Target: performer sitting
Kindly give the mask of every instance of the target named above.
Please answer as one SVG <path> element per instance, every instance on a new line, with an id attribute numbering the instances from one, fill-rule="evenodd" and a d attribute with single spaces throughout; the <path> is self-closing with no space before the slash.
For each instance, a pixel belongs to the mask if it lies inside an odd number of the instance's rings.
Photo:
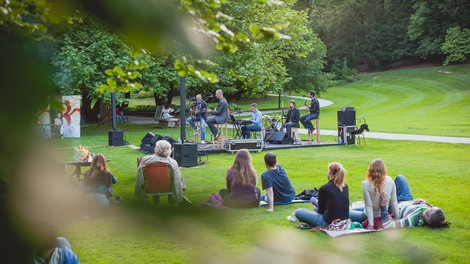
<path id="1" fill-rule="evenodd" d="M 223 97 L 223 93 L 222 90 L 218 89 L 215 93 L 216 98 L 220 100 L 216 109 L 217 110 L 213 110 L 207 111 L 207 112 L 213 115 L 207 118 L 207 124 L 211 131 L 214 136 L 215 141 L 219 138 L 220 134 L 220 133 L 217 129 L 214 124 L 217 124 L 224 123 L 228 122 L 228 105 L 227 100 Z"/>
<path id="2" fill-rule="evenodd" d="M 289 109 L 286 116 L 286 123 L 284 124 L 288 136 L 291 137 L 291 128 L 294 127 L 299 127 L 299 121 L 300 113 L 299 109 L 296 108 L 296 104 L 294 100 L 290 100 L 289 103 L 290 108 Z M 300 138 L 295 138 L 293 139 L 292 140 L 293 144 L 300 144 Z"/>
<path id="3" fill-rule="evenodd" d="M 206 112 L 207 108 L 207 104 L 205 102 L 202 98 L 201 94 L 197 94 L 196 97 L 196 102 L 194 106 L 193 115 L 187 119 L 188 122 L 194 130 L 194 135 L 197 135 L 199 132 L 199 128 L 196 127 L 195 122 L 196 121 L 200 121 L 201 141 L 202 145 L 203 144 L 205 143 L 205 139 L 206 133 L 205 124 L 207 119 Z"/>
<path id="4" fill-rule="evenodd" d="M 308 128 L 308 138 L 309 142 L 311 142 L 312 134 L 315 130 L 315 129 L 311 121 L 311 120 L 316 119 L 318 119 L 320 114 L 320 108 L 318 100 L 315 97 L 315 91 L 311 90 L 307 94 L 311 101 L 309 106 L 305 101 L 305 105 L 309 110 L 309 114 L 300 117 L 300 121 L 307 130 Z"/>
<path id="5" fill-rule="evenodd" d="M 251 125 L 248 125 L 242 126 L 242 136 L 245 140 L 250 138 L 250 132 L 253 131 L 261 131 L 262 129 L 262 113 L 257 109 L 257 105 L 258 104 L 254 103 L 250 105 L 250 111 L 254 112 L 253 113 L 252 116 L 250 120 L 252 122 Z"/>

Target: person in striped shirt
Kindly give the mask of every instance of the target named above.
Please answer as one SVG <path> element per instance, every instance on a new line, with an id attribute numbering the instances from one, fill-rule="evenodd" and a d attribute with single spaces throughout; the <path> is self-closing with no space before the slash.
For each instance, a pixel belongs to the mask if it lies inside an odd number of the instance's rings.
<path id="1" fill-rule="evenodd" d="M 398 217 L 391 218 L 388 211 L 389 199 L 382 192 L 381 199 L 381 210 L 382 224 L 384 229 L 409 227 L 420 226 L 427 226 L 434 228 L 449 227 L 450 223 L 445 221 L 445 215 L 443 210 L 430 204 L 425 200 L 420 198 L 416 199 L 413 199 L 409 185 L 406 179 L 403 175 L 398 175 L 395 180 L 395 186 L 396 184 L 399 213 Z"/>

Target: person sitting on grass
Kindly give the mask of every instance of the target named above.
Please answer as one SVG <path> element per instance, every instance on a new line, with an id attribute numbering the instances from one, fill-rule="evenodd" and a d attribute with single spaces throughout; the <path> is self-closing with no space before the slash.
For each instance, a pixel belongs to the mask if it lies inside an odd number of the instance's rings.
<path id="1" fill-rule="evenodd" d="M 380 204 L 382 193 L 385 193 L 390 199 L 390 204 L 394 215 L 398 215 L 398 206 L 395 183 L 391 177 L 387 175 L 387 170 L 384 161 L 380 159 L 371 160 L 367 173 L 366 178 L 362 183 L 362 190 L 365 207 L 365 210 L 356 209 L 350 210 L 349 214 L 352 221 L 357 222 L 362 222 L 364 227 L 370 230 L 382 229 L 381 212 Z"/>
<path id="2" fill-rule="evenodd" d="M 308 224 L 306 228 L 311 228 L 321 226 L 327 226 L 337 219 L 344 220 L 349 218 L 349 196 L 348 187 L 344 182 L 346 170 L 344 168 L 341 163 L 336 162 L 328 164 L 328 183 L 320 187 L 318 194 L 318 202 L 316 212 L 314 212 L 305 208 L 299 208 L 294 212 L 294 216 L 300 221 Z M 301 225 L 302 229 L 305 226 Z"/>
<path id="3" fill-rule="evenodd" d="M 397 195 L 399 211 L 399 215 L 395 220 L 391 219 L 388 210 L 389 200 L 386 194 L 381 195 L 381 202 L 382 224 L 384 229 L 420 226 L 428 226 L 432 228 L 450 227 L 450 222 L 445 221 L 445 215 L 442 209 L 439 208 L 432 205 L 425 200 L 420 198 L 414 200 L 409 185 L 404 175 L 398 175 L 395 180 L 395 184 L 397 188 Z"/>
<path id="4" fill-rule="evenodd" d="M 116 177 L 112 175 L 110 170 L 109 170 L 105 156 L 102 154 L 95 154 L 93 157 L 90 168 L 84 175 L 84 185 L 86 190 L 92 197 L 97 199 L 100 205 L 106 207 L 109 203 L 109 198 L 112 197 L 113 185 L 117 183 Z"/>
<path id="5" fill-rule="evenodd" d="M 237 153 L 233 164 L 228 171 L 226 177 L 226 185 L 227 189 L 221 189 L 219 193 L 223 199 L 225 206 L 236 208 L 243 208 L 258 207 L 259 205 L 260 190 L 256 187 L 257 179 L 257 174 L 253 165 L 251 155 L 247 149 L 240 149 Z"/>
<path id="6" fill-rule="evenodd" d="M 277 164 L 276 155 L 270 152 L 264 156 L 265 165 L 268 170 L 261 175 L 262 182 L 262 186 L 263 190 L 266 190 L 266 194 L 261 195 L 261 200 L 262 200 L 268 203 L 268 209 L 265 210 L 268 212 L 273 212 L 274 208 L 274 203 L 281 203 L 285 204 L 290 203 L 295 197 L 295 191 L 291 184 L 291 183 L 287 174 L 283 167 Z"/>
<path id="7" fill-rule="evenodd" d="M 78 258 L 71 248 L 70 244 L 66 238 L 62 237 L 57 237 L 57 231 L 56 227 L 51 224 L 47 223 L 42 223 L 36 227 L 40 230 L 35 230 L 39 235 L 35 238 L 33 242 L 34 252 L 33 259 L 32 263 L 37 264 L 76 264 L 80 263 Z"/>

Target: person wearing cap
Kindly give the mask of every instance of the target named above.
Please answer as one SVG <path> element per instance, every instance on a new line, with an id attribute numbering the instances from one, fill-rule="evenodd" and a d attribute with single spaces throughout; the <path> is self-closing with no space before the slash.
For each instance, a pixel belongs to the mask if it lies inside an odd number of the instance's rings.
<path id="1" fill-rule="evenodd" d="M 257 104 L 253 102 L 250 106 L 250 111 L 254 112 L 253 113 L 251 118 L 250 119 L 251 123 L 250 125 L 242 126 L 241 128 L 242 132 L 242 136 L 245 140 L 250 138 L 250 132 L 253 131 L 261 131 L 262 129 L 262 114 L 257 108 Z"/>

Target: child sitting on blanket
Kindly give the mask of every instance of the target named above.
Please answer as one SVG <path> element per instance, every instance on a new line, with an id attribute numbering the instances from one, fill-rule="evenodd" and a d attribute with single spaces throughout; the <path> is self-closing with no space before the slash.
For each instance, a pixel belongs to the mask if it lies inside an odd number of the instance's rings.
<path id="1" fill-rule="evenodd" d="M 268 212 L 273 212 L 274 207 L 274 203 L 290 203 L 295 197 L 295 191 L 291 184 L 291 183 L 287 174 L 283 167 L 277 164 L 276 155 L 270 152 L 266 154 L 264 158 L 265 164 L 267 171 L 261 175 L 262 185 L 263 190 L 266 190 L 266 194 L 261 195 L 261 200 L 267 201 L 268 205 L 268 209 L 265 210 Z"/>

